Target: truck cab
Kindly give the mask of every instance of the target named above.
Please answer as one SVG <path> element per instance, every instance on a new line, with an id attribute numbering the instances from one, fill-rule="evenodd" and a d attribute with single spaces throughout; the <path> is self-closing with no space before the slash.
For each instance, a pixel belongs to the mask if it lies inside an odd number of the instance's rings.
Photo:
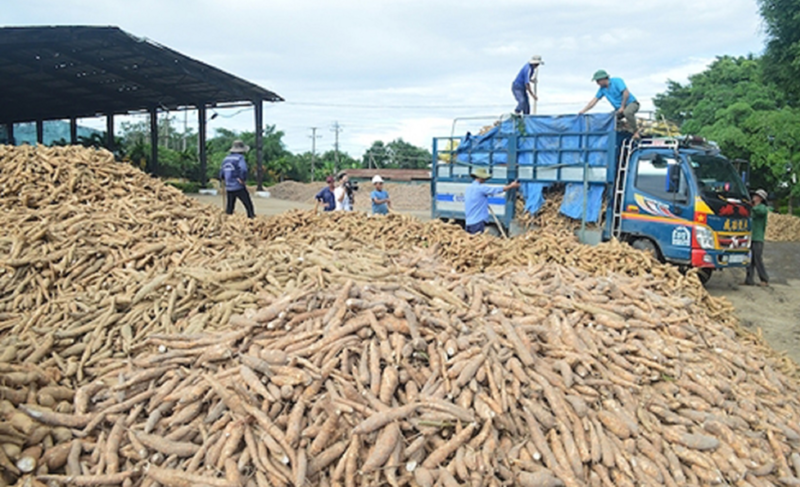
<path id="1" fill-rule="evenodd" d="M 563 186 L 566 191 L 561 213 L 586 223 L 598 223 L 602 240 L 616 238 L 648 252 L 658 259 L 685 268 L 699 268 L 701 281 L 707 280 L 713 270 L 749 265 L 750 213 L 749 199 L 743 180 L 730 162 L 720 154 L 717 145 L 695 137 L 658 137 L 635 141 L 616 131 L 616 118 L 611 114 L 516 117 L 502 121 L 488 132 L 473 136 L 435 138 L 433 143 L 432 200 L 432 217 L 464 222 L 464 191 L 471 182 L 470 173 L 475 167 L 482 167 L 492 173 L 487 185 L 501 187 L 516 179 L 523 183 L 526 208 L 537 198 L 543 199 L 542 187 Z M 489 223 L 513 232 L 516 214 L 516 190 L 488 199 L 494 217 Z"/>
<path id="2" fill-rule="evenodd" d="M 635 247 L 649 251 L 658 259 L 684 267 L 693 267 L 701 269 L 700 275 L 703 280 L 709 278 L 711 270 L 745 266 L 749 263 L 750 229 L 750 215 L 749 198 L 744 184 L 731 163 L 720 155 L 716 146 L 696 137 L 647 139 L 635 144 L 624 145 L 620 156 L 619 176 L 625 178 L 620 209 L 618 200 L 613 203 L 612 230 L 618 238 L 629 242 Z"/>

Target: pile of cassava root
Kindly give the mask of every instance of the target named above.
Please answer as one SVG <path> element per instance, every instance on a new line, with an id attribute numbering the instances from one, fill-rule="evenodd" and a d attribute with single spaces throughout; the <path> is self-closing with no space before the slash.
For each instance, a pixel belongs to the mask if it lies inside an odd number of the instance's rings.
<path id="1" fill-rule="evenodd" d="M 403 216 L 313 215 L 303 211 L 251 222 L 199 204 L 126 165 L 114 163 L 109 153 L 78 148 L 44 149 L 0 147 L 0 201 L 5 219 L 0 251 L 0 485 L 145 485 L 149 486 L 382 485 L 800 485 L 800 407 L 795 365 L 737 329 L 729 303 L 708 297 L 694 276 L 684 276 L 617 242 L 584 248 L 563 235 L 532 234 L 509 240 L 469 236 L 449 224 L 420 222 Z"/>
<path id="2" fill-rule="evenodd" d="M 781 214 L 770 212 L 768 218 L 765 238 L 769 241 L 777 241 L 800 242 L 800 217 L 787 214 Z"/>

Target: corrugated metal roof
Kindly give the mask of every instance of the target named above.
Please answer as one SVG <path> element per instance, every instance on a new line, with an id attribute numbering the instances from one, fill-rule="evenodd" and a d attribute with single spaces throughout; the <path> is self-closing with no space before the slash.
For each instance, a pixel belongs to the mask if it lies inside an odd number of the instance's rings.
<path id="1" fill-rule="evenodd" d="M 136 37 L 116 27 L 60 26 L 56 27 L 0 27 L 0 123 L 59 119 L 134 112 L 153 108 L 174 110 L 180 107 L 263 101 L 277 102 L 284 100 L 279 95 L 250 82 L 146 39 Z"/>

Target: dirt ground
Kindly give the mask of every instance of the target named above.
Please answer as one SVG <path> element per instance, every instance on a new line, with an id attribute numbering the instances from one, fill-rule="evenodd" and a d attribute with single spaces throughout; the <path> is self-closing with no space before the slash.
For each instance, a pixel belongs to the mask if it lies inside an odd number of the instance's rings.
<path id="1" fill-rule="evenodd" d="M 745 275 L 744 270 L 734 269 L 715 273 L 707 284 L 707 288 L 713 296 L 726 296 L 735 306 L 743 326 L 757 333 L 760 327 L 767 342 L 777 350 L 786 352 L 795 362 L 800 363 L 800 242 L 766 242 L 765 247 L 765 262 L 771 280 L 769 287 L 743 286 Z M 254 197 L 253 200 L 257 215 L 274 215 L 293 209 L 313 209 L 313 204 L 283 200 L 275 198 L 262 198 Z M 195 196 L 198 200 L 224 208 L 222 196 Z M 424 220 L 430 220 L 430 211 L 401 211 Z M 244 212 L 243 207 L 237 202 L 236 212 Z"/>
<path id="2" fill-rule="evenodd" d="M 285 200 L 274 198 L 262 198 L 253 196 L 252 198 L 256 214 L 264 216 L 276 215 L 294 209 L 300 209 L 309 210 L 314 208 L 313 204 Z M 213 196 L 201 195 L 194 194 L 193 197 L 201 202 L 223 208 L 225 207 L 222 195 Z M 398 212 L 412 215 L 424 221 L 430 220 L 431 214 L 430 210 L 401 210 Z M 241 203 L 237 201 L 235 212 L 244 214 L 244 209 Z"/>
<path id="3" fill-rule="evenodd" d="M 716 273 L 707 284 L 708 291 L 715 296 L 725 296 L 732 302 L 736 309 L 742 324 L 755 333 L 761 328 L 764 337 L 771 346 L 777 350 L 786 352 L 796 363 L 800 363 L 800 242 L 774 242 L 766 241 L 765 246 L 765 263 L 770 279 L 770 287 L 748 286 L 741 285 L 745 279 L 745 271 L 737 269 Z"/>

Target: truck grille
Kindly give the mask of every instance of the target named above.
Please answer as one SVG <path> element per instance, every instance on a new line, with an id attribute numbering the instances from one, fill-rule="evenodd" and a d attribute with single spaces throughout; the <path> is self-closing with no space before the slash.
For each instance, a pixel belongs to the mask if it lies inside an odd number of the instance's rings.
<path id="1" fill-rule="evenodd" d="M 740 235 L 733 235 L 719 236 L 718 239 L 719 244 L 722 249 L 745 249 L 750 247 L 750 234 L 742 234 Z"/>

